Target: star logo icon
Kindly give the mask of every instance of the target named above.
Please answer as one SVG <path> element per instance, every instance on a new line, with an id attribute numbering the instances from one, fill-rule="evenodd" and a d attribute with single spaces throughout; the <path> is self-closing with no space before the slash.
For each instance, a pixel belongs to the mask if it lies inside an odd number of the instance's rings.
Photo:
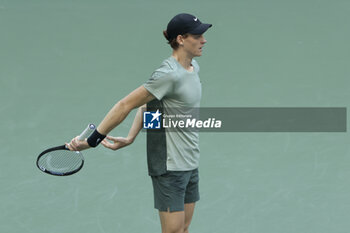
<path id="1" fill-rule="evenodd" d="M 151 121 L 152 122 L 155 120 L 159 121 L 159 116 L 161 116 L 161 112 L 160 114 L 158 109 L 156 112 L 151 114 L 153 117 Z"/>

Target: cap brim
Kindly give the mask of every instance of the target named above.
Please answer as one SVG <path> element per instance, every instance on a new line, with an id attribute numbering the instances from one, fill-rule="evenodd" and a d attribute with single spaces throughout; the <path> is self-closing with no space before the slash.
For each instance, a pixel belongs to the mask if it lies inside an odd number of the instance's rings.
<path id="1" fill-rule="evenodd" d="M 200 35 L 207 31 L 211 26 L 212 28 L 212 24 L 200 24 L 199 26 L 189 32 L 191 34 L 196 35 Z"/>

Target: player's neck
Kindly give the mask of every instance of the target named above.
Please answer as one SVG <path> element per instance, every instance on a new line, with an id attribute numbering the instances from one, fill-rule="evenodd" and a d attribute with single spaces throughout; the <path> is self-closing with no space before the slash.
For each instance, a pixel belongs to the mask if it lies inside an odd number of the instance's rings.
<path id="1" fill-rule="evenodd" d="M 186 70 L 191 71 L 193 70 L 193 68 L 191 64 L 192 60 L 193 57 L 188 55 L 188 54 L 183 52 L 182 50 L 178 49 L 179 50 L 174 50 L 172 55 Z"/>

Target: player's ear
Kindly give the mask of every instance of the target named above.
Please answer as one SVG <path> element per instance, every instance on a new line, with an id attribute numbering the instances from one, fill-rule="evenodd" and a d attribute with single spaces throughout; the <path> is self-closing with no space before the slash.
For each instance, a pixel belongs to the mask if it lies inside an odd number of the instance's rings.
<path id="1" fill-rule="evenodd" d="M 178 35 L 176 39 L 177 43 L 181 46 L 183 45 L 184 41 L 184 37 L 182 35 Z"/>

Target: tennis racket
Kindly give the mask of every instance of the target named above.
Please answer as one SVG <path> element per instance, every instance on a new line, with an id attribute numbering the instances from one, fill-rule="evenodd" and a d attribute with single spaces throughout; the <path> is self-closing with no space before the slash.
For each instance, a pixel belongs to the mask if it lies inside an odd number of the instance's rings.
<path id="1" fill-rule="evenodd" d="M 71 175 L 79 171 L 83 167 L 84 163 L 84 158 L 81 152 L 77 151 L 70 151 L 65 145 L 53 147 L 46 150 L 39 154 L 36 163 L 37 167 L 42 171 L 51 175 L 60 176 L 66 176 Z M 89 124 L 85 130 L 79 135 L 78 140 L 84 141 L 97 127 L 93 124 Z"/>

